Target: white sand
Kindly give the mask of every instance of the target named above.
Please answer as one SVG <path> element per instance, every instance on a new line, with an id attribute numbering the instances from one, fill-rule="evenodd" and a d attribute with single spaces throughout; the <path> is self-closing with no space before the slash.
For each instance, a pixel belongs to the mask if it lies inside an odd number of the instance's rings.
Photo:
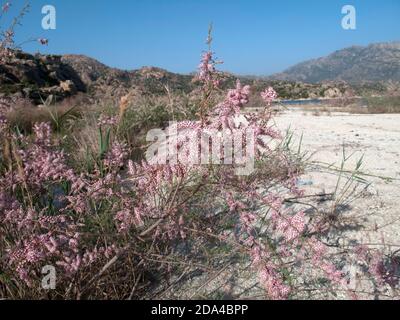
<path id="1" fill-rule="evenodd" d="M 366 177 L 372 184 L 369 190 L 373 193 L 368 197 L 359 199 L 350 204 L 350 213 L 358 217 L 369 216 L 360 232 L 347 234 L 350 238 L 355 237 L 365 241 L 380 242 L 383 236 L 386 243 L 400 246 L 400 114 L 365 114 L 361 115 L 351 114 L 336 114 L 317 116 L 301 111 L 290 110 L 276 117 L 274 122 L 281 130 L 285 130 L 290 126 L 297 139 L 303 134 L 303 149 L 315 153 L 312 157 L 313 160 L 340 165 L 343 157 L 343 144 L 347 155 L 355 153 L 346 167 L 353 170 L 357 161 L 364 154 L 362 171 L 372 175 L 383 176 L 398 179 L 388 183 L 378 178 Z M 313 186 L 304 188 L 329 192 L 333 191 L 337 180 L 335 176 L 317 173 L 309 173 L 304 178 L 313 181 Z M 371 228 L 378 232 L 370 232 Z"/>
<path id="2" fill-rule="evenodd" d="M 386 249 L 395 250 L 400 249 L 400 115 L 362 115 L 336 114 L 317 116 L 299 109 L 292 109 L 276 117 L 274 121 L 280 130 L 285 131 L 289 126 L 295 133 L 295 138 L 298 142 L 303 133 L 302 149 L 313 153 L 311 160 L 340 165 L 343 155 L 343 144 L 347 155 L 355 153 L 346 165 L 347 169 L 353 170 L 357 161 L 364 154 L 362 171 L 368 174 L 396 179 L 389 183 L 375 177 L 366 177 L 372 184 L 362 197 L 350 202 L 348 208 L 341 213 L 345 217 L 344 224 L 345 228 L 333 236 L 330 240 L 340 239 L 340 244 L 346 245 L 355 241 L 371 244 L 376 243 L 379 248 L 383 238 L 386 244 Z M 223 295 L 218 298 L 241 298 L 264 299 L 263 289 L 258 286 L 258 280 L 254 271 L 245 264 L 235 264 L 213 275 L 200 275 L 174 287 L 159 298 L 178 298 L 209 297 L 218 292 Z M 303 187 L 308 195 L 319 193 L 332 193 L 335 189 L 337 179 L 336 175 L 312 171 L 308 171 L 302 178 L 305 183 Z M 370 283 L 360 280 L 357 285 L 358 290 L 373 293 Z M 347 229 L 346 221 L 359 223 L 359 229 Z M 316 293 L 314 298 L 323 299 L 328 297 Z M 347 299 L 346 295 L 339 294 L 335 299 Z M 317 207 L 330 207 L 330 201 Z M 368 298 L 374 298 L 374 295 L 367 295 Z M 383 299 L 388 297 L 378 296 Z"/>

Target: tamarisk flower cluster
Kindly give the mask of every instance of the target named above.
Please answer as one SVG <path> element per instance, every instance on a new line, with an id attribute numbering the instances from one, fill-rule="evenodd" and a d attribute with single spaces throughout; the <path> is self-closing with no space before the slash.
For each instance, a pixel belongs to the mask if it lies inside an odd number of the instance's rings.
<path id="1" fill-rule="evenodd" d="M 265 101 L 268 106 L 277 98 L 277 94 L 275 90 L 271 87 L 269 87 L 263 92 L 261 94 L 262 99 Z"/>
<path id="2" fill-rule="evenodd" d="M 106 126 L 115 126 L 118 122 L 118 117 L 108 116 L 106 116 L 102 114 L 99 118 L 97 124 L 99 127 Z"/>
<path id="3" fill-rule="evenodd" d="M 124 144 L 117 141 L 115 141 L 112 145 L 110 150 L 106 155 L 105 159 L 104 160 L 104 165 L 111 170 L 115 170 L 119 171 L 120 168 L 124 166 L 126 158 L 127 158 L 127 146 Z"/>
<path id="4" fill-rule="evenodd" d="M 383 291 L 386 285 L 393 289 L 399 286 L 400 258 L 397 253 L 385 254 L 383 250 L 379 249 L 375 249 L 371 250 L 366 246 L 361 244 L 356 247 L 354 251 L 356 256 L 357 260 L 362 267 L 367 269 L 369 274 L 371 275 L 379 289 Z"/>
<path id="5" fill-rule="evenodd" d="M 220 75 L 217 71 L 216 69 L 216 65 L 222 62 L 217 62 L 213 57 L 213 53 L 210 51 L 208 51 L 203 54 L 201 61 L 201 63 L 199 66 L 199 72 L 197 76 L 197 79 L 207 86 L 218 87 L 220 83 Z"/>
<path id="6" fill-rule="evenodd" d="M 41 268 L 46 265 L 53 265 L 63 269 L 61 279 L 71 279 L 84 269 L 111 257 L 118 250 L 115 244 L 104 246 L 95 244 L 90 246 L 83 234 L 86 217 L 90 214 L 91 202 L 106 195 L 114 195 L 111 186 L 117 179 L 111 175 L 86 177 L 78 175 L 67 165 L 64 153 L 55 149 L 51 137 L 51 129 L 48 123 L 34 124 L 34 139 L 31 143 L 27 137 L 13 135 L 13 139 L 18 142 L 19 147 L 14 152 L 17 162 L 16 170 L 7 172 L 0 177 L 0 222 L 1 226 L 0 247 L 5 250 L 8 267 L 14 268 L 19 277 L 27 286 L 32 287 L 35 281 L 40 275 Z M 107 155 L 104 162 L 110 169 L 115 171 L 121 164 L 123 155 L 122 146 L 116 143 Z"/>

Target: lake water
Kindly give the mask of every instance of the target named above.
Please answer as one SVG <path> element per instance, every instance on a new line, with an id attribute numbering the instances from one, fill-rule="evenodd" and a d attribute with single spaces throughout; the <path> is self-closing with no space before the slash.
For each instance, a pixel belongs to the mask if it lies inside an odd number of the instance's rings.
<path id="1" fill-rule="evenodd" d="M 282 100 L 278 103 L 280 103 L 284 105 L 299 105 L 316 104 L 320 104 L 324 103 L 324 100 L 316 99 L 310 99 L 308 100 Z"/>

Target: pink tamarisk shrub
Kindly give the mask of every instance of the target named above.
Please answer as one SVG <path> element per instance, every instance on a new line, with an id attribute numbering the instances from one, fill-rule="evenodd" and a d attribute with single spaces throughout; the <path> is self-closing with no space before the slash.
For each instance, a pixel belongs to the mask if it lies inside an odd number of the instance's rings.
<path id="1" fill-rule="evenodd" d="M 220 260 L 231 263 L 230 258 L 239 258 L 251 266 L 267 299 L 286 299 L 303 298 L 302 291 L 317 286 L 320 279 L 324 279 L 331 291 L 342 290 L 354 298 L 355 294 L 348 284 L 348 274 L 344 271 L 343 262 L 347 257 L 331 255 L 330 248 L 323 243 L 323 232 L 328 228 L 324 220 L 310 215 L 305 209 L 287 200 L 304 196 L 297 183 L 301 172 L 296 156 L 282 146 L 282 134 L 272 126 L 271 104 L 278 94 L 270 87 L 260 94 L 267 110 L 261 114 L 245 112 L 250 99 L 251 87 L 236 83 L 236 87 L 228 91 L 220 103 L 212 105 L 211 95 L 218 90 L 220 75 L 215 67 L 216 63 L 210 47 L 201 62 L 198 79 L 201 83 L 202 99 L 198 120 L 173 122 L 163 130 L 155 130 L 159 135 L 140 162 L 129 159 L 132 149 L 117 134 L 124 113 L 118 117 L 102 116 L 98 119 L 99 149 L 92 169 L 80 171 L 70 165 L 74 155 L 62 151 L 59 137 L 53 134 L 49 124 L 42 123 L 34 125 L 33 136 L 22 135 L 9 126 L 5 117 L 0 118 L 0 132 L 7 145 L 9 161 L 0 167 L 0 279 L 8 278 L 7 282 L 0 282 L 0 297 L 81 299 L 86 298 L 115 299 L 160 297 L 153 293 L 155 284 L 169 284 L 186 268 L 208 272 L 220 267 Z M 57 268 L 57 291 L 48 292 L 40 289 L 42 268 L 48 264 Z M 365 261 L 372 261 L 371 270 L 384 281 L 390 280 L 378 259 L 367 250 Z"/>
<path id="2" fill-rule="evenodd" d="M 54 148 L 51 139 L 51 130 L 49 124 L 41 123 L 34 126 L 34 138 L 32 142 L 26 137 L 14 135 L 10 137 L 15 145 L 14 156 L 16 160 L 16 167 L 0 177 L 0 210 L 1 234 L 0 238 L 2 254 L 2 259 L 6 259 L 5 269 L 12 268 L 23 282 L 29 287 L 33 287 L 35 281 L 40 275 L 41 268 L 46 265 L 52 265 L 57 266 L 63 270 L 58 281 L 70 280 L 74 277 L 83 269 L 88 267 L 97 260 L 109 258 L 116 250 L 115 245 L 104 246 L 94 245 L 88 248 L 88 243 L 82 243 L 84 223 L 85 219 L 80 215 L 87 214 L 83 208 L 79 211 L 79 205 L 84 206 L 81 194 L 87 183 L 83 178 L 76 175 L 72 169 L 68 167 L 64 154 Z M 55 194 L 56 188 L 62 188 L 60 195 Z M 117 161 L 109 157 L 110 161 Z"/>
<path id="3" fill-rule="evenodd" d="M 251 259 L 253 267 L 258 271 L 260 282 L 265 288 L 267 297 L 273 299 L 285 299 L 296 296 L 297 278 L 301 269 L 300 264 L 306 264 L 335 285 L 345 287 L 347 283 L 346 276 L 327 255 L 327 248 L 317 237 L 308 235 L 318 229 L 318 222 L 311 222 L 304 212 L 288 207 L 285 203 L 285 197 L 301 196 L 302 192 L 297 186 L 298 171 L 293 160 L 279 148 L 271 149 L 272 142 L 280 139 L 280 134 L 270 126 L 271 113 L 265 113 L 264 118 L 254 114 L 242 114 L 243 108 L 249 102 L 250 86 L 244 86 L 238 81 L 235 89 L 229 90 L 225 99 L 200 121 L 181 121 L 166 129 L 170 133 L 165 140 L 157 144 L 157 151 L 141 164 L 129 162 L 129 180 L 133 183 L 132 187 L 137 196 L 129 205 L 117 213 L 115 218 L 120 232 L 127 233 L 150 226 L 150 231 L 153 241 L 196 238 L 206 233 L 232 242 Z M 226 207 L 225 216 L 237 223 L 238 234 L 226 236 L 214 216 L 219 207 Z M 205 90 L 210 90 L 213 68 L 209 62 L 213 60 L 211 52 L 207 52 L 202 61 L 198 78 L 204 83 Z M 244 158 L 254 156 L 255 169 L 247 175 L 237 175 L 244 163 L 236 159 L 239 152 L 243 156 L 244 149 Z M 223 142 L 225 138 L 238 141 L 241 148 L 238 153 L 233 149 L 233 157 L 228 164 L 223 162 L 231 151 Z M 277 93 L 269 87 L 262 95 L 268 109 Z M 217 153 L 210 162 L 203 163 L 204 157 L 209 160 L 208 150 L 217 144 Z M 279 173 L 265 171 L 271 168 L 270 163 L 277 163 L 275 168 Z M 204 136 L 213 138 L 212 142 L 207 141 L 203 145 Z"/>
<path id="4" fill-rule="evenodd" d="M 241 114 L 249 99 L 250 87 L 241 85 L 238 81 L 236 88 L 229 91 L 225 99 L 199 121 L 185 121 L 176 123 L 174 131 L 159 145 L 161 150 L 145 161 L 140 162 L 127 161 L 128 148 L 124 143 L 112 138 L 104 149 L 98 166 L 91 172 L 79 173 L 69 167 L 67 156 L 54 143 L 49 125 L 44 123 L 35 125 L 33 138 L 12 133 L 9 138 L 13 142 L 14 166 L 0 177 L 0 206 L 2 269 L 14 275 L 32 291 L 40 280 L 41 267 L 54 264 L 60 271 L 57 279 L 61 297 L 79 298 L 83 295 L 102 296 L 92 286 L 109 259 L 116 257 L 122 270 L 131 265 L 141 265 L 142 269 L 136 270 L 140 275 L 148 269 L 165 275 L 174 271 L 168 259 L 175 261 L 188 259 L 177 244 L 184 243 L 195 251 L 199 243 L 209 243 L 216 240 L 228 244 L 250 260 L 268 299 L 284 299 L 296 297 L 300 265 L 310 260 L 312 267 L 318 269 L 320 274 L 338 285 L 345 285 L 345 276 L 325 255 L 327 250 L 317 237 L 308 236 L 309 229 L 316 230 L 303 211 L 287 206 L 284 198 L 303 195 L 296 184 L 299 172 L 290 156 L 278 147 L 272 147 L 272 142 L 280 140 L 280 134 L 270 126 L 271 112 L 262 117 L 252 114 Z M 121 271 L 113 281 L 122 296 L 126 296 L 126 272 Z M 115 121 L 100 120 L 99 126 L 115 126 Z M 271 88 L 265 100 L 267 109 L 274 94 Z M 249 159 L 254 161 L 254 168 L 246 173 L 246 163 Z M 230 140 L 237 148 L 224 145 L 226 139 Z M 172 149 L 164 158 L 165 144 Z M 211 158 L 204 148 L 216 151 Z"/>
<path id="5" fill-rule="evenodd" d="M 355 261 L 357 261 L 357 266 L 365 270 L 364 276 L 369 277 L 372 281 L 375 293 L 379 292 L 379 293 L 388 295 L 388 293 L 394 297 L 392 298 L 398 298 L 396 295 L 400 281 L 400 258 L 398 254 L 398 250 L 393 252 L 389 246 L 389 250 L 383 246 L 379 248 L 370 249 L 367 245 L 360 244 L 354 248 Z M 383 240 L 382 246 L 384 244 Z"/>

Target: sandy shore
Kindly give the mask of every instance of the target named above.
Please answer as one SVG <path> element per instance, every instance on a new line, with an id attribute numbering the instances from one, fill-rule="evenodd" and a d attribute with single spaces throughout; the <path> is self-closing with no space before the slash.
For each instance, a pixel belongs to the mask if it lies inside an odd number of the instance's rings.
<path id="1" fill-rule="evenodd" d="M 340 165 L 343 157 L 343 145 L 347 156 L 353 155 L 346 165 L 347 169 L 353 170 L 358 159 L 364 155 L 362 171 L 373 176 L 382 176 L 395 179 L 389 182 L 373 177 L 365 177 L 371 184 L 368 196 L 355 200 L 349 204 L 348 214 L 363 218 L 363 224 L 357 232 L 349 232 L 347 236 L 365 242 L 381 242 L 383 237 L 387 244 L 400 245 L 400 208 L 399 204 L 400 196 L 400 114 L 365 114 L 361 115 L 337 113 L 329 115 L 316 116 L 300 110 L 290 110 L 276 117 L 274 122 L 281 130 L 285 130 L 289 127 L 293 130 L 298 141 L 303 134 L 303 149 L 313 153 L 311 160 Z M 305 181 L 311 184 L 303 187 L 310 192 L 333 192 L 338 178 L 332 175 L 310 172 L 304 177 Z"/>

